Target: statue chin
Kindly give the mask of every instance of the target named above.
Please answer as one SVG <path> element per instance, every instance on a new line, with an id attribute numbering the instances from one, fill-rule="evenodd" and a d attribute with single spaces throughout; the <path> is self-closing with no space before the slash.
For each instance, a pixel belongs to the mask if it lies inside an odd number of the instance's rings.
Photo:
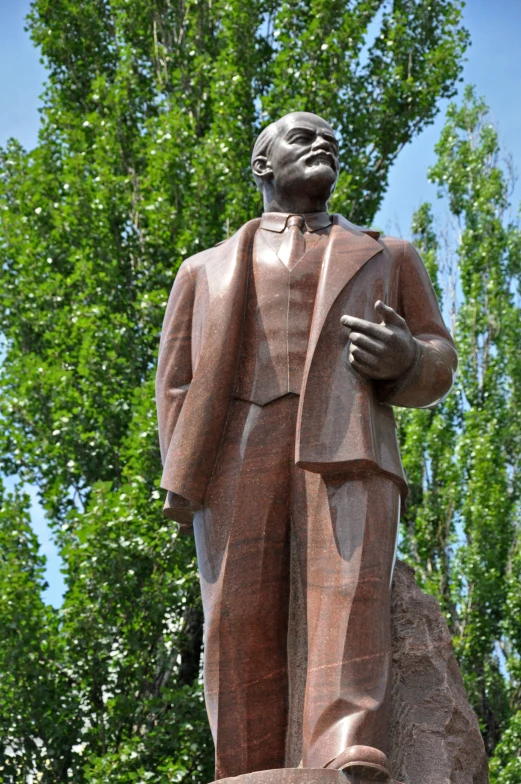
<path id="1" fill-rule="evenodd" d="M 323 196 L 326 200 L 330 196 L 334 189 L 337 178 L 335 171 L 327 164 L 320 163 L 309 167 L 306 178 L 302 183 L 301 188 L 306 191 L 311 195 Z"/>
<path id="2" fill-rule="evenodd" d="M 290 182 L 286 182 L 282 192 L 286 203 L 293 201 L 295 196 L 301 202 L 303 197 L 312 202 L 321 202 L 325 204 L 332 194 L 336 184 L 337 176 L 333 169 L 327 165 L 322 164 L 307 168 L 305 172 L 294 178 Z"/>

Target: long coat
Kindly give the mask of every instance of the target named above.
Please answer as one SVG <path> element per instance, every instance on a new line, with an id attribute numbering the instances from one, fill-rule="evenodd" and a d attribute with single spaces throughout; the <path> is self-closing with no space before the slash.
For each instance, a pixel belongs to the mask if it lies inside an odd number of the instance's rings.
<path id="1" fill-rule="evenodd" d="M 361 230 L 340 216 L 335 214 L 322 265 L 313 314 L 300 399 L 296 437 L 295 460 L 298 465 L 312 472 L 352 474 L 379 472 L 396 479 L 405 495 L 407 486 L 400 459 L 392 405 L 423 408 L 437 404 L 450 389 L 457 363 L 455 347 L 441 316 L 434 291 L 420 256 L 409 242 L 393 238 L 379 239 L 378 233 Z M 185 499 L 193 509 L 201 506 L 215 465 L 232 395 L 240 347 L 248 274 L 254 236 L 259 224 L 259 219 L 248 222 L 227 241 L 185 260 L 178 271 L 167 307 L 161 339 L 156 385 L 161 453 L 164 469 L 161 484 L 182 507 Z M 374 302 L 379 299 L 394 308 L 406 321 L 418 345 L 417 358 L 404 377 L 391 382 L 366 380 L 349 365 L 349 332 L 339 322 L 344 313 L 375 322 Z"/>

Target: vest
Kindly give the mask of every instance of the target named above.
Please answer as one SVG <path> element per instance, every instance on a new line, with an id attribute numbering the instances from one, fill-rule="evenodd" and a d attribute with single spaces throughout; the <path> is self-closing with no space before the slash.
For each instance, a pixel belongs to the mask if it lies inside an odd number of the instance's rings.
<path id="1" fill-rule="evenodd" d="M 255 236 L 249 274 L 243 331 L 234 397 L 260 405 L 264 405 L 286 394 L 300 394 L 304 366 L 315 299 L 324 251 L 328 240 L 327 235 L 322 235 L 315 244 L 309 247 L 297 264 L 289 270 L 264 239 L 262 231 L 258 230 Z"/>

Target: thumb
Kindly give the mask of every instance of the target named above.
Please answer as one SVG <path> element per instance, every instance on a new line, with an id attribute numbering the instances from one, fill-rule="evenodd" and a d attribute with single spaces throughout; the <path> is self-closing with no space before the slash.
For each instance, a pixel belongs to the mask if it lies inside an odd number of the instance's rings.
<path id="1" fill-rule="evenodd" d="M 399 326 L 403 325 L 404 321 L 402 317 L 391 307 L 387 305 L 382 301 L 378 300 L 375 304 L 375 310 L 382 319 L 383 323 L 387 325 L 394 325 Z"/>

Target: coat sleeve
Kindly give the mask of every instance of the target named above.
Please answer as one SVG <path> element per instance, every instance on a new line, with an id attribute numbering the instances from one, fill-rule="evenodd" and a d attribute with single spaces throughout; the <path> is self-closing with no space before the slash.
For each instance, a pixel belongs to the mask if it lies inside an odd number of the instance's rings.
<path id="1" fill-rule="evenodd" d="M 185 262 L 181 266 L 176 276 L 169 299 L 164 319 L 160 343 L 158 365 L 156 377 L 156 399 L 161 457 L 164 465 L 175 427 L 192 380 L 192 345 L 191 337 L 195 284 L 189 265 Z M 182 532 L 190 531 L 194 508 L 190 501 L 168 490 L 164 511 L 166 516 L 178 522 Z"/>
<path id="2" fill-rule="evenodd" d="M 444 323 L 433 287 L 424 265 L 418 253 L 410 243 L 403 242 L 401 250 L 398 275 L 398 312 L 405 320 L 415 340 L 417 348 L 416 357 L 411 367 L 404 376 L 390 382 L 378 382 L 378 398 L 380 403 L 404 407 L 425 408 L 433 406 L 440 402 L 451 389 L 457 365 L 457 353 L 452 339 Z"/>

